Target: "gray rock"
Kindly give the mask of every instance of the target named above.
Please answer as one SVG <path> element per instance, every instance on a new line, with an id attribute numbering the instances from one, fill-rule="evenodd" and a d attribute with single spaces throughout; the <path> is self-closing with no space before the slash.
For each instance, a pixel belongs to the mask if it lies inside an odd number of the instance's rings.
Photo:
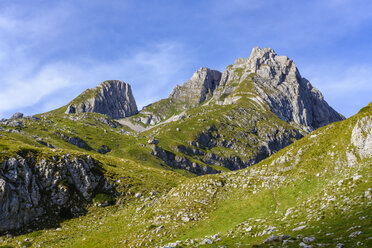
<path id="1" fill-rule="evenodd" d="M 152 149 L 151 154 L 159 158 L 166 164 L 174 168 L 186 170 L 198 175 L 211 174 L 221 173 L 220 172 L 211 167 L 207 166 L 203 166 L 191 161 L 184 157 L 178 156 L 177 156 L 173 153 L 166 150 L 156 145 L 153 145 Z"/>
<path id="2" fill-rule="evenodd" d="M 153 144 L 157 145 L 159 142 L 160 141 L 154 138 L 148 140 L 148 144 Z"/>
<path id="3" fill-rule="evenodd" d="M 365 116 L 356 123 L 352 131 L 351 140 L 351 142 L 356 148 L 360 157 L 362 158 L 366 158 L 371 156 L 372 154 L 372 118 L 369 116 Z"/>
<path id="4" fill-rule="evenodd" d="M 42 145 L 46 146 L 50 148 L 56 148 L 54 146 L 46 142 L 41 138 L 37 138 L 36 141 L 37 142 Z"/>
<path id="5" fill-rule="evenodd" d="M 303 226 L 300 226 L 296 228 L 295 228 L 291 231 L 298 231 L 303 229 L 307 227 L 306 225 L 301 225 Z"/>
<path id="6" fill-rule="evenodd" d="M 200 243 L 204 245 L 205 244 L 213 244 L 213 240 L 207 238 L 205 239 Z"/>
<path id="7" fill-rule="evenodd" d="M 139 192 L 135 194 L 135 198 L 139 198 L 143 195 Z"/>
<path id="8" fill-rule="evenodd" d="M 65 155 L 59 157 L 53 157 L 46 159 L 39 159 L 35 158 L 26 160 L 19 156 L 4 160 L 0 168 L 0 232 L 16 229 L 18 229 L 43 216 L 52 216 L 56 214 L 62 217 L 70 217 L 79 215 L 84 213 L 84 206 L 93 196 L 96 189 L 104 184 L 105 180 L 102 174 L 98 174 L 94 160 L 89 156 L 74 157 Z"/>
<path id="9" fill-rule="evenodd" d="M 312 248 L 312 245 L 309 245 L 303 242 L 302 242 L 298 245 L 301 247 L 308 248 Z"/>
<path id="10" fill-rule="evenodd" d="M 272 235 L 264 241 L 266 242 L 264 243 L 267 243 L 276 242 L 281 240 L 281 237 L 279 236 Z"/>
<path id="11" fill-rule="evenodd" d="M 352 232 L 349 236 L 350 237 L 354 237 L 358 236 L 362 234 L 362 231 L 354 231 L 356 232 Z"/>
<path id="12" fill-rule="evenodd" d="M 103 145 L 96 151 L 101 154 L 105 154 L 111 151 L 111 148 L 106 145 Z"/>
<path id="13" fill-rule="evenodd" d="M 295 123 L 304 130 L 308 132 L 333 122 L 345 119 L 342 115 L 338 113 L 327 104 L 319 90 L 313 87 L 308 80 L 301 76 L 294 62 L 286 56 L 279 56 L 270 48 L 262 48 L 254 47 L 248 60 L 240 58 L 236 60 L 233 66 L 227 68 L 222 75 L 220 85 L 215 91 L 214 98 L 217 102 L 223 96 L 228 96 L 241 84 L 251 80 L 254 82 L 254 93 L 258 96 L 252 96 L 250 99 L 256 102 L 258 108 L 265 109 L 265 104 L 280 118 L 289 123 Z"/>
<path id="14" fill-rule="evenodd" d="M 12 119 L 21 118 L 25 115 L 22 113 L 18 112 L 14 114 L 13 114 L 11 118 Z"/>
<path id="15" fill-rule="evenodd" d="M 78 137 L 71 137 L 64 134 L 62 133 L 57 132 L 53 133 L 60 137 L 65 141 L 80 148 L 82 148 L 88 150 L 92 150 L 92 149 L 85 141 Z"/>
<path id="16" fill-rule="evenodd" d="M 152 232 L 156 234 L 160 232 L 164 227 L 163 225 L 158 226 L 160 227 L 155 228 Z"/>
<path id="17" fill-rule="evenodd" d="M 22 121 L 12 120 L 6 124 L 9 126 L 14 127 L 21 127 L 23 123 Z"/>
<path id="18" fill-rule="evenodd" d="M 314 242 L 315 241 L 315 237 L 304 237 L 303 240 L 303 242 L 307 243 Z"/>
<path id="19" fill-rule="evenodd" d="M 110 81 L 106 81 L 97 86 L 96 88 L 90 89 L 84 92 L 72 101 L 68 106 L 65 113 L 75 113 L 94 112 L 104 114 L 111 118 L 122 118 L 134 115 L 134 114 L 138 113 L 137 106 L 134 98 L 132 94 L 131 88 L 129 84 L 116 80 L 112 80 Z"/>
<path id="20" fill-rule="evenodd" d="M 211 98 L 215 89 L 216 89 L 219 84 L 221 77 L 221 72 L 204 67 L 203 67 L 196 71 L 190 79 L 181 86 L 177 85 L 173 90 L 169 97 L 173 100 L 177 102 L 181 102 L 190 107 L 194 107 L 199 105 L 206 100 Z"/>

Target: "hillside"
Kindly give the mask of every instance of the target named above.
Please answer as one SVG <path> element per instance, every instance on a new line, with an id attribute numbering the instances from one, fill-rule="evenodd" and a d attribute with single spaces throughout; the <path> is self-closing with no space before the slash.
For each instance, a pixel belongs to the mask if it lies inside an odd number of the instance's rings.
<path id="1" fill-rule="evenodd" d="M 147 128 L 142 134 L 151 136 L 160 141 L 152 147 L 152 154 L 164 161 L 165 164 L 178 169 L 184 169 L 198 175 L 245 168 L 258 162 L 306 135 L 313 130 L 333 122 L 343 120 L 343 116 L 331 108 L 323 98 L 322 94 L 301 76 L 294 62 L 286 56 L 279 56 L 270 48 L 261 49 L 256 46 L 248 59 L 238 59 L 222 73 L 206 68 L 202 68 L 193 74 L 191 79 L 180 86 L 176 86 L 169 98 L 157 102 L 141 110 L 139 114 L 125 119 L 121 123 L 139 123 Z M 153 122 L 154 118 L 158 121 Z"/>
<path id="2" fill-rule="evenodd" d="M 86 216 L 63 222 L 59 229 L 35 232 L 11 239 L 6 238 L 6 243 L 13 244 L 26 238 L 34 244 L 39 244 L 44 247 L 122 247 L 157 247 L 162 245 L 192 247 L 213 247 L 217 245 L 232 247 L 250 247 L 255 244 L 261 247 L 279 246 L 294 247 L 316 247 L 320 245 L 327 247 L 370 247 L 372 230 L 371 220 L 372 212 L 371 202 L 372 148 L 372 103 L 354 116 L 344 121 L 335 123 L 319 129 L 252 167 L 234 172 L 199 177 L 185 181 L 166 193 L 148 197 L 139 196 L 138 201 L 123 207 L 91 208 Z"/>
<path id="3" fill-rule="evenodd" d="M 139 113 L 129 84 L 116 80 L 105 81 L 95 88 L 87 90 L 63 107 L 46 113 L 25 117 L 20 113 L 0 122 L 0 247 L 175 247 L 212 247 L 216 246 L 241 247 L 262 246 L 315 247 L 321 245 L 332 247 L 368 247 L 371 243 L 371 213 L 372 103 L 347 120 L 327 104 L 321 93 L 302 77 L 293 61 L 287 57 L 277 55 L 272 49 L 255 47 L 248 59 L 239 58 L 222 72 L 203 67 L 181 86 L 177 85 L 169 96 L 142 109 Z"/>

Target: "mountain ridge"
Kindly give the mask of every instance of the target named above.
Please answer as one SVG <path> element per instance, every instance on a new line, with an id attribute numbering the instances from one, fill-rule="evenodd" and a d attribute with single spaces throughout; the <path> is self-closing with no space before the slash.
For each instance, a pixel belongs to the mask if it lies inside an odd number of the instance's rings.
<path id="1" fill-rule="evenodd" d="M 85 91 L 67 105 L 50 112 L 30 117 L 17 114 L 10 120 L 0 120 L 0 235 L 10 232 L 15 236 L 1 236 L 0 245 L 55 247 L 163 247 L 192 246 L 211 247 L 221 245 L 250 247 L 256 245 L 267 247 L 365 246 L 371 244 L 371 201 L 372 115 L 372 102 L 352 117 L 346 120 L 326 103 L 321 93 L 302 77 L 293 61 L 285 56 L 278 56 L 272 49 L 255 47 L 248 59 L 239 58 L 222 73 L 203 67 L 196 71 L 190 79 L 181 86 L 176 86 L 169 97 L 147 106 L 138 112 L 129 84 L 116 80 L 105 81 L 95 88 Z M 134 129 L 139 124 L 143 129 L 139 132 Z"/>
<path id="2" fill-rule="evenodd" d="M 249 93 L 252 94 L 252 98 L 259 106 L 266 105 L 280 118 L 288 122 L 292 122 L 304 131 L 308 132 L 332 122 L 345 119 L 345 117 L 338 113 L 327 104 L 320 91 L 313 87 L 307 79 L 302 78 L 294 62 L 286 56 L 278 56 L 273 49 L 254 47 L 249 58 L 245 59 L 241 58 L 236 59 L 235 63 L 227 67 L 223 73 L 203 67 L 196 71 L 190 80 L 185 82 L 183 86 L 176 86 L 168 98 L 161 100 L 143 108 L 137 116 L 133 116 L 129 119 L 136 124 L 148 126 L 155 125 L 169 118 L 186 110 L 207 103 L 232 104 L 242 97 L 238 92 L 233 92 L 248 78 L 253 78 L 254 83 L 249 90 L 241 93 L 245 94 Z M 208 81 L 212 77 L 211 72 L 218 74 L 219 82 L 212 83 Z M 190 90 L 189 84 L 196 89 L 203 89 L 200 93 L 196 93 Z M 186 96 L 193 103 L 188 105 L 183 103 Z M 170 107 L 165 109 L 164 105 Z M 194 96 L 195 100 L 191 100 Z"/>

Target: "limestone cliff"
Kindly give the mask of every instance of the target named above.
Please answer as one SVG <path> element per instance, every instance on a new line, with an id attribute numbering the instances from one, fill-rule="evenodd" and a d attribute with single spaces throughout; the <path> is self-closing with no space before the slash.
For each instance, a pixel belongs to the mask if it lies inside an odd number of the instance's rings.
<path id="1" fill-rule="evenodd" d="M 228 99 L 225 103 L 229 103 L 233 102 L 234 91 L 248 80 L 253 82 L 250 92 L 254 94 L 250 98 L 261 105 L 265 103 L 273 113 L 286 122 L 295 124 L 302 129 L 308 132 L 333 122 L 345 119 L 343 116 L 330 107 L 324 99 L 320 91 L 313 87 L 308 80 L 302 77 L 294 62 L 286 56 L 279 56 L 270 48 L 265 48 L 261 49 L 256 46 L 248 59 L 239 58 L 235 61 L 234 65 L 230 66 L 224 71 L 219 86 L 216 90 L 213 98 L 217 100 L 223 96 Z"/>
<path id="2" fill-rule="evenodd" d="M 17 155 L 4 160 L 1 164 L 0 171 L 0 232 L 21 228 L 46 216 L 59 216 L 63 218 L 67 218 L 84 213 L 84 207 L 86 203 L 90 201 L 98 189 L 103 190 L 107 184 L 103 176 L 96 167 L 95 162 L 90 156 L 82 156 L 78 157 L 70 155 L 55 156 L 47 158 L 40 159 L 36 156 L 22 157 Z"/>
<path id="3" fill-rule="evenodd" d="M 65 113 L 75 113 L 94 112 L 104 114 L 111 118 L 121 118 L 130 116 L 138 113 L 137 106 L 134 98 L 132 92 L 130 85 L 126 83 L 116 80 L 112 80 L 110 81 L 106 81 L 97 86 L 96 88 L 90 89 L 84 92 L 72 101 L 68 106 Z"/>
<path id="4" fill-rule="evenodd" d="M 204 102 L 212 97 L 214 91 L 219 84 L 221 77 L 221 72 L 204 67 L 196 71 L 193 75 L 190 80 L 186 81 L 182 86 L 177 85 L 173 90 L 169 97 L 174 101 L 183 103 L 188 106 L 193 107 L 197 106 Z"/>

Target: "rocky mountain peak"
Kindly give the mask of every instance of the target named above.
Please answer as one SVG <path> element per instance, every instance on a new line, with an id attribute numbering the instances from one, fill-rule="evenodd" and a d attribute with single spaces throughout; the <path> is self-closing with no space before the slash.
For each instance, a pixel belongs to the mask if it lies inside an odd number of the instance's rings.
<path id="1" fill-rule="evenodd" d="M 73 113 L 94 112 L 104 114 L 111 118 L 121 118 L 130 116 L 138 113 L 137 106 L 134 98 L 132 93 L 131 86 L 127 83 L 117 80 L 110 80 L 102 83 L 93 89 L 89 89 L 84 92 L 72 101 L 71 101 L 66 110 L 65 113 Z"/>
<path id="2" fill-rule="evenodd" d="M 302 129 L 308 132 L 335 121 L 343 120 L 344 117 L 331 108 L 324 99 L 320 91 L 313 87 L 308 80 L 302 77 L 294 62 L 286 56 L 278 56 L 273 49 L 254 47 L 249 58 L 238 58 L 233 65 L 228 67 L 223 73 L 219 88 L 216 90 L 215 99 L 220 99 L 222 95 L 228 98 L 224 100 L 229 104 L 235 102 L 230 99 L 239 99 L 239 97 L 234 97 L 234 92 L 239 85 L 251 83 L 253 89 L 250 93 L 255 94 L 251 98 L 260 104 L 263 102 L 280 118 L 285 121 L 297 125 Z M 259 96 L 259 100 L 255 97 Z"/>
<path id="3" fill-rule="evenodd" d="M 200 104 L 204 101 L 208 99 L 212 96 L 214 91 L 219 84 L 221 77 L 221 72 L 204 67 L 202 67 L 194 73 L 190 80 L 186 81 L 182 86 L 177 85 L 172 92 L 169 97 L 174 100 L 179 102 L 183 102 L 190 106 L 196 106 Z"/>
<path id="4" fill-rule="evenodd" d="M 264 48 L 254 47 L 249 58 L 237 58 L 235 61 L 234 65 L 235 67 L 239 67 L 239 65 L 246 65 L 248 64 L 259 65 L 269 60 L 273 60 L 277 55 L 273 49 L 271 48 Z"/>

